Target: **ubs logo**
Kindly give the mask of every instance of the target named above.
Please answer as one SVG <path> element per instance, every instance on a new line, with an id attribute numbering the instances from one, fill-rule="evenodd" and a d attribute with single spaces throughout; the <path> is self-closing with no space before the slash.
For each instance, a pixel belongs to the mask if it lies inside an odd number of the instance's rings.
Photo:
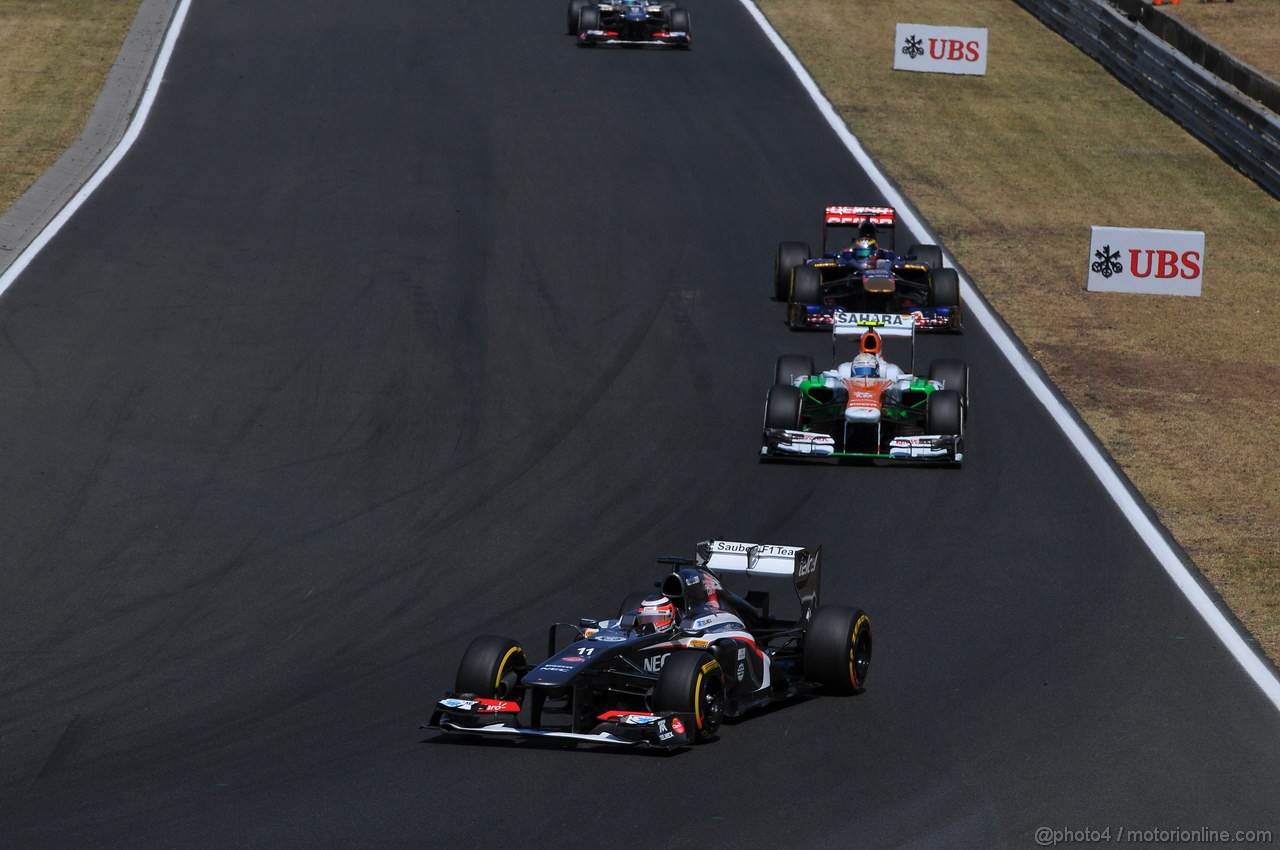
<path id="1" fill-rule="evenodd" d="M 928 37 L 927 50 L 924 40 L 915 35 L 910 35 L 904 41 L 901 52 L 909 58 L 914 60 L 928 53 L 930 59 L 938 61 L 954 61 L 977 62 L 981 55 L 979 42 L 974 40 L 964 41 L 959 39 Z"/>
<path id="2" fill-rule="evenodd" d="M 1092 271 L 1099 274 L 1108 279 L 1113 275 L 1122 273 L 1123 265 L 1119 262 L 1120 252 L 1111 250 L 1110 245 L 1105 245 L 1094 253 L 1095 261 L 1091 266 Z"/>
<path id="3" fill-rule="evenodd" d="M 1171 279 L 1177 277 L 1190 280 L 1201 275 L 1201 254 L 1197 251 L 1185 251 L 1181 253 L 1166 249 L 1127 249 L 1128 259 L 1128 273 L 1135 278 Z M 1110 245 L 1105 245 L 1094 253 L 1095 260 L 1091 265 L 1091 270 L 1107 279 L 1125 272 L 1125 266 L 1121 261 L 1122 251 L 1118 249 L 1113 251 Z"/>

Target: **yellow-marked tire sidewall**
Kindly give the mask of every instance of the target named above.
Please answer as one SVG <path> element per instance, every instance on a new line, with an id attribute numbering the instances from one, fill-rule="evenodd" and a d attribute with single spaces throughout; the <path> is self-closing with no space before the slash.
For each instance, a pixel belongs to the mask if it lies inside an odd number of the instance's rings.
<path id="1" fill-rule="evenodd" d="M 701 666 L 698 671 L 693 690 L 693 701 L 695 709 L 695 724 L 699 735 L 704 735 L 705 719 L 703 712 L 703 702 L 704 690 L 708 675 L 720 669 L 719 662 L 711 660 Z"/>
<path id="2" fill-rule="evenodd" d="M 863 688 L 865 676 L 860 679 L 857 667 L 857 650 L 860 637 L 869 629 L 870 623 L 869 617 L 864 613 L 856 621 L 850 637 L 849 656 L 849 670 L 851 684 L 856 688 Z"/>
<path id="3" fill-rule="evenodd" d="M 484 698 L 507 697 L 511 693 L 502 693 L 505 679 L 508 691 L 518 683 L 519 669 L 525 662 L 525 652 L 520 642 L 505 636 L 488 634 L 477 636 L 466 649 L 460 662 L 455 680 L 455 692 L 472 694 Z"/>
<path id="4" fill-rule="evenodd" d="M 523 647 L 516 645 L 509 649 L 497 666 L 493 688 L 495 694 L 500 693 L 499 689 L 503 678 L 507 672 L 514 658 L 518 656 L 523 656 Z"/>

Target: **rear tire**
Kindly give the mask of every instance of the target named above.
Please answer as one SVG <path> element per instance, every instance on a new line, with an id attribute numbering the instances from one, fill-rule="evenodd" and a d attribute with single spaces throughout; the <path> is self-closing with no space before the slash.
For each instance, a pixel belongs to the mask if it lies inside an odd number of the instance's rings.
<path id="1" fill-rule="evenodd" d="M 809 247 L 806 243 L 790 241 L 779 243 L 775 257 L 774 288 L 774 298 L 778 301 L 787 301 L 791 290 L 792 270 L 810 258 Z"/>
<path id="2" fill-rule="evenodd" d="M 871 619 L 860 609 L 843 606 L 823 606 L 818 608 L 806 631 L 803 658 L 805 678 L 836 694 L 855 694 L 864 688 L 870 665 L 872 649 Z"/>
<path id="3" fill-rule="evenodd" d="M 723 718 L 725 688 L 722 668 L 710 653 L 684 650 L 674 652 L 662 668 L 653 695 L 653 711 L 658 712 L 675 712 L 690 726 L 688 732 L 692 743 L 703 743 L 714 738 Z"/>
<path id="4" fill-rule="evenodd" d="M 926 432 L 931 435 L 963 435 L 963 411 L 960 394 L 954 390 L 946 389 L 933 391 L 926 401 Z"/>
<path id="5" fill-rule="evenodd" d="M 915 256 L 917 261 L 929 265 L 931 269 L 937 269 L 942 268 L 943 264 L 941 248 L 936 245 L 913 245 L 909 253 Z"/>
<path id="6" fill-rule="evenodd" d="M 691 35 L 691 19 L 688 10 L 680 7 L 670 9 L 668 19 L 669 31 L 676 32 L 684 32 Z"/>
<path id="7" fill-rule="evenodd" d="M 803 406 L 803 395 L 797 387 L 779 384 L 770 388 L 767 395 L 764 428 L 771 429 L 800 430 Z"/>
<path id="8" fill-rule="evenodd" d="M 967 407 L 968 399 L 967 385 L 969 370 L 965 361 L 957 359 L 939 359 L 930 363 L 929 378 L 941 383 L 946 390 L 954 390 L 959 393 L 963 405 Z"/>
<path id="9" fill-rule="evenodd" d="M 587 4 L 583 7 L 579 13 L 578 20 L 578 33 L 580 34 L 585 31 L 595 29 L 600 29 L 600 10 L 596 6 Z"/>
<path id="10" fill-rule="evenodd" d="M 783 355 L 778 358 L 775 369 L 775 384 L 794 386 L 794 381 L 798 378 L 808 377 L 816 374 L 813 357 L 805 355 Z"/>
<path id="11" fill-rule="evenodd" d="M 489 699 L 509 699 L 515 692 L 519 679 L 518 669 L 527 663 L 523 648 L 516 640 L 494 635 L 482 635 L 475 638 L 464 653 L 458 669 L 455 684 L 455 692 L 462 694 L 473 694 L 478 697 Z"/>

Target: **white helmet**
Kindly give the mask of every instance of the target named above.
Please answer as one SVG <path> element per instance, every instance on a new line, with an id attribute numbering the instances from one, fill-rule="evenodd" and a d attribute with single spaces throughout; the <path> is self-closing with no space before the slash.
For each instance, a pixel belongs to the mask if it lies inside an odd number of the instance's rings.
<path id="1" fill-rule="evenodd" d="M 674 628 L 676 612 L 674 605 L 668 597 L 662 594 L 654 594 L 645 598 L 642 602 L 636 618 L 636 624 L 641 632 L 665 632 Z"/>
<path id="2" fill-rule="evenodd" d="M 879 369 L 879 361 L 875 354 L 868 353 L 860 353 L 853 360 L 851 364 L 851 374 L 857 377 L 870 377 L 876 375 Z"/>

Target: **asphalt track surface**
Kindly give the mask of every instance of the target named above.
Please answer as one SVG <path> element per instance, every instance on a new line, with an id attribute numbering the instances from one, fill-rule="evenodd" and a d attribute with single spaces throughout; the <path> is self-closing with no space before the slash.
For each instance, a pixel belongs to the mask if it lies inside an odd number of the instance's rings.
<path id="1" fill-rule="evenodd" d="M 822 203 L 879 200 L 772 48 L 737 3 L 709 0 L 695 8 L 695 51 L 575 50 L 558 3 L 377 2 L 196 0 L 146 130 L 128 157 L 0 301 L 2 569 L 0 573 L 0 845 L 26 847 L 557 846 L 588 841 L 673 847 L 1032 846 L 1036 827 L 1277 829 L 1280 717 L 1194 613 L 981 330 L 925 341 L 920 359 L 961 354 L 973 365 L 973 413 L 964 470 L 760 466 L 754 459 L 763 397 L 778 353 L 829 353 L 825 336 L 789 334 L 768 295 L 773 243 L 814 236 Z M 852 698 L 810 698 L 724 726 L 719 742 L 672 756 L 475 744 L 419 731 L 472 635 L 499 631 L 541 647 L 548 622 L 602 613 L 661 574 L 652 559 L 710 537 L 825 546 L 824 600 L 862 605 L 874 616 L 877 651 L 867 692 Z"/>

